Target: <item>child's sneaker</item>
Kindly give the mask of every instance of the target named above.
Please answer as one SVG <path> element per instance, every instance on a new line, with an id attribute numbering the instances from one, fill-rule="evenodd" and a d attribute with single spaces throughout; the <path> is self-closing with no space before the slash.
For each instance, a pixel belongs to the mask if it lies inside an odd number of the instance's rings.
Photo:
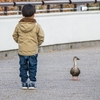
<path id="1" fill-rule="evenodd" d="M 28 83 L 22 83 L 22 88 L 23 90 L 28 89 Z"/>
<path id="2" fill-rule="evenodd" d="M 36 89 L 35 83 L 34 82 L 30 82 L 29 85 L 28 89 L 32 90 Z"/>

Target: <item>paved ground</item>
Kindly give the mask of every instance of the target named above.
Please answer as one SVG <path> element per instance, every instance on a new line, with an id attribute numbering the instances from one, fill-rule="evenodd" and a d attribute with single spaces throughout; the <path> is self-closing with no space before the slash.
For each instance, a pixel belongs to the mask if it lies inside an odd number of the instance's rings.
<path id="1" fill-rule="evenodd" d="M 37 84 L 37 90 L 21 90 L 21 85 L 19 75 L 19 70 L 18 57 L 16 57 L 4 60 L 0 60 L 0 100 L 100 100 L 100 48 L 98 48 L 94 47 L 96 48 L 77 49 L 52 52 L 44 53 L 39 53 L 38 62 Z M 80 80 L 78 81 L 73 81 L 71 80 L 71 76 L 69 72 L 71 67 L 73 66 L 73 58 L 75 55 L 79 57 L 82 60 L 78 61 L 77 62 L 79 69 L 80 67 L 81 73 L 79 77 Z"/>

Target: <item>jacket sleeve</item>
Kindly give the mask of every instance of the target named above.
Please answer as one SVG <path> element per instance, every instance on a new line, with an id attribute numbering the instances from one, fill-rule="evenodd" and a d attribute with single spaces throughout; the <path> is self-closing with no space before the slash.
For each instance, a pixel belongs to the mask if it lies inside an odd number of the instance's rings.
<path id="1" fill-rule="evenodd" d="M 44 32 L 40 25 L 38 23 L 38 30 L 37 35 L 38 43 L 39 47 L 44 41 Z"/>
<path id="2" fill-rule="evenodd" d="M 12 35 L 15 42 L 18 43 L 18 36 L 19 38 L 17 27 L 17 25 L 14 31 L 13 35 Z"/>

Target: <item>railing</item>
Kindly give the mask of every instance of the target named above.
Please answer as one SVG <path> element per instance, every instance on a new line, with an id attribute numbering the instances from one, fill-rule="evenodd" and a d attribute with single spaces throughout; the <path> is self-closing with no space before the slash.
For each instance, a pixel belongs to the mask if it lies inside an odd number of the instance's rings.
<path id="1" fill-rule="evenodd" d="M 47 12 L 48 13 L 55 10 L 58 11 L 58 9 L 61 13 L 62 12 L 66 10 L 76 11 L 79 10 L 87 10 L 96 9 L 100 10 L 100 9 L 99 5 L 98 7 L 91 7 L 91 8 L 87 5 L 90 3 L 100 3 L 100 0 L 63 0 L 59 1 L 61 0 L 55 1 L 57 0 L 53 1 L 46 1 L 42 0 L 41 2 L 0 2 L 0 7 L 4 7 L 4 10 L 0 12 L 0 14 L 8 15 L 6 14 L 11 13 L 16 13 L 17 12 L 17 14 L 21 14 L 21 10 L 23 5 L 27 4 L 31 4 L 35 6 L 41 5 L 45 5 L 46 7 L 46 9 L 42 10 L 37 10 L 37 12 Z M 75 6 L 72 8 L 63 8 L 64 3 L 65 4 L 72 4 Z M 16 8 L 14 11 L 8 11 L 8 7 L 10 6 L 17 7 L 18 7 L 17 11 Z M 51 5 L 54 5 L 57 4 L 59 5 L 59 8 L 53 9 L 51 9 Z M 84 5 L 85 3 L 85 7 Z"/>

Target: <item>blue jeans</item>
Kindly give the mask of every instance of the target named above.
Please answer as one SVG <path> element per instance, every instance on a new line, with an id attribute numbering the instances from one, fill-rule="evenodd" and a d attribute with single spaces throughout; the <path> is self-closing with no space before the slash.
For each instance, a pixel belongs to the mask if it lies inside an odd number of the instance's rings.
<path id="1" fill-rule="evenodd" d="M 36 79 L 37 67 L 37 60 L 38 54 L 30 56 L 23 56 L 19 54 L 19 62 L 20 66 L 19 71 L 20 69 L 20 75 L 19 75 L 21 78 L 21 82 L 26 82 L 29 77 L 30 81 L 34 81 L 35 83 Z"/>

